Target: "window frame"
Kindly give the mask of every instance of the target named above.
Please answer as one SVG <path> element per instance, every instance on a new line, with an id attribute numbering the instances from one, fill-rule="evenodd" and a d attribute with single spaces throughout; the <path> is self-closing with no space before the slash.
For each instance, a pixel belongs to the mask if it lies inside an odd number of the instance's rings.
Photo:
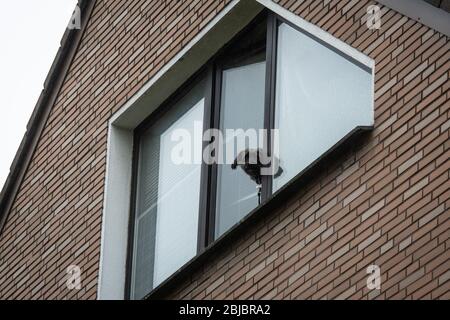
<path id="1" fill-rule="evenodd" d="M 136 196 L 139 156 L 140 136 L 181 99 L 198 83 L 199 79 L 206 79 L 203 130 L 214 128 L 220 128 L 220 115 L 222 74 L 225 64 L 243 59 L 241 55 L 237 54 L 231 58 L 225 54 L 250 30 L 262 20 L 266 19 L 266 44 L 264 48 L 266 55 L 266 67 L 264 101 L 264 129 L 268 130 L 268 141 L 272 140 L 271 131 L 275 125 L 275 121 L 278 33 L 278 27 L 281 23 L 285 23 L 296 30 L 305 34 L 352 62 L 373 73 L 374 69 L 353 58 L 348 54 L 298 26 L 276 13 L 266 8 L 260 13 L 245 27 L 240 31 L 201 68 L 171 95 L 149 116 L 133 131 L 133 149 L 130 212 L 126 258 L 125 299 L 131 299 L 132 263 L 133 255 L 136 207 Z M 219 237 L 215 237 L 216 202 L 218 164 L 208 165 L 202 161 L 199 206 L 198 239 L 196 255 L 173 274 L 156 287 L 152 288 L 145 298 L 160 294 L 161 288 L 167 288 L 167 282 L 180 276 L 181 272 L 199 264 L 204 261 L 208 253 L 223 245 L 224 238 L 229 238 L 239 230 L 246 226 L 249 222 L 260 218 L 257 213 L 273 210 L 282 201 L 290 197 L 301 184 L 312 172 L 337 151 L 338 147 L 354 140 L 356 132 L 372 130 L 374 126 L 361 126 L 356 128 L 327 151 L 278 190 L 273 193 L 271 176 L 262 176 L 262 183 L 261 204 L 251 211 L 240 221 Z M 268 143 L 267 148 L 270 156 L 272 143 Z M 203 141 L 203 150 L 211 141 Z"/>
<path id="2" fill-rule="evenodd" d="M 220 129 L 221 124 L 222 102 L 222 75 L 224 70 L 238 66 L 240 66 L 245 59 L 253 57 L 265 51 L 267 59 L 267 51 L 266 46 L 254 48 L 251 52 L 242 51 L 238 51 L 231 57 L 226 55 L 226 51 L 228 51 L 230 47 L 226 48 L 225 52 L 218 56 L 214 63 L 214 71 L 213 75 L 214 79 L 214 84 L 213 101 L 211 107 L 213 111 L 213 128 Z M 209 205 L 207 214 L 209 223 L 207 227 L 208 228 L 205 248 L 210 245 L 219 238 L 216 234 L 217 201 L 218 177 L 218 164 L 213 164 L 209 167 L 211 168 L 210 177 L 210 182 L 207 188 Z M 244 31 L 249 30 L 271 14 L 264 12 L 256 18 Z M 235 42 L 239 42 L 240 37 L 245 37 L 246 33 L 245 33 L 232 40 L 231 48 Z M 266 109 L 264 105 L 264 113 L 263 117 L 264 121 L 264 130 L 265 128 Z M 265 201 L 265 199 L 262 195 L 261 203 Z M 267 67 L 267 60 L 266 61 L 266 69 Z M 265 86 L 265 92 L 267 89 Z"/>
<path id="3" fill-rule="evenodd" d="M 203 123 L 209 124 L 210 112 L 208 105 L 210 102 L 212 92 L 208 84 L 209 70 L 209 64 L 196 73 L 167 99 L 149 116 L 134 130 L 133 135 L 132 177 L 130 209 L 130 216 L 128 228 L 128 240 L 127 247 L 126 270 L 125 293 L 125 299 L 131 299 L 133 256 L 136 216 L 137 194 L 137 185 L 139 168 L 140 148 L 141 136 L 159 120 L 165 115 L 192 89 L 201 81 L 206 78 L 205 94 L 204 115 Z M 202 213 L 204 210 L 202 206 L 205 188 L 207 188 L 207 184 L 204 183 L 205 179 L 205 172 L 204 168 L 206 164 L 202 163 L 201 176 L 201 186 L 199 202 L 199 226 L 198 231 L 197 256 L 199 253 L 199 249 L 201 240 L 200 236 L 203 234 L 200 226 L 203 221 L 204 216 Z"/>

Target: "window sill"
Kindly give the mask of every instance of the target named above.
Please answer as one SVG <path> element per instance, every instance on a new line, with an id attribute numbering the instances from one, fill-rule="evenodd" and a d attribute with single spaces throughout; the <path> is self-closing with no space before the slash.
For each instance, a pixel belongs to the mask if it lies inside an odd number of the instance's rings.
<path id="1" fill-rule="evenodd" d="M 197 270 L 207 263 L 208 259 L 218 253 L 225 248 L 229 248 L 230 243 L 243 234 L 248 229 L 261 219 L 283 206 L 290 197 L 294 195 L 309 182 L 313 180 L 322 169 L 327 167 L 326 164 L 334 163 L 347 152 L 360 150 L 369 139 L 374 126 L 361 126 L 357 127 L 337 143 L 333 147 L 305 169 L 263 203 L 248 214 L 243 219 L 188 262 L 182 267 L 144 297 L 144 300 L 154 300 L 163 299 L 173 290 Z"/>

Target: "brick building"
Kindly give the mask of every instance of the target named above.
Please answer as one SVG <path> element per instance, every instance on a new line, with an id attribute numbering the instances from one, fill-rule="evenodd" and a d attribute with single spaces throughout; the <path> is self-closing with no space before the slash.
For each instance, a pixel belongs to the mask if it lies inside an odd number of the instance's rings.
<path id="1" fill-rule="evenodd" d="M 213 299 L 450 299 L 449 200 L 450 37 L 449 1 L 259 0 L 179 0 L 79 1 L 81 26 L 67 30 L 0 197 L 0 299 L 120 299 L 124 298 Z M 178 126 L 190 132 L 195 121 L 207 128 L 279 129 L 280 177 L 262 176 L 262 202 L 259 206 L 254 184 L 242 170 L 230 170 L 228 165 L 185 164 L 175 167 L 167 161 L 168 134 Z M 368 269 L 380 272 L 380 289 L 367 287 Z"/>

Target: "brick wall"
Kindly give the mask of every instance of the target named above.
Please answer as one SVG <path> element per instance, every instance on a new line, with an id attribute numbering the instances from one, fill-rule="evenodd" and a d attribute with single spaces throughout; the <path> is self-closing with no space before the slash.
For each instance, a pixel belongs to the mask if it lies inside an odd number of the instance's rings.
<path id="1" fill-rule="evenodd" d="M 369 1 L 340 0 L 310 1 L 278 1 L 281 5 L 322 28 L 376 60 L 376 77 L 375 130 L 364 140 L 364 144 L 345 153 L 339 161 L 333 161 L 317 178 L 305 185 L 289 203 L 261 220 L 182 283 L 167 298 L 450 298 L 449 245 L 449 105 L 449 38 L 382 6 L 382 29 L 373 31 L 367 29 L 364 18 Z M 106 157 L 107 119 L 210 21 L 229 1 L 102 1 L 98 0 L 77 53 L 38 145 L 0 239 L 0 298 L 96 298 Z M 83 274 L 81 291 L 68 291 L 65 284 L 67 267 L 74 264 L 81 266 Z M 371 264 L 380 265 L 382 275 L 382 290 L 369 292 L 366 286 L 366 267 Z"/>

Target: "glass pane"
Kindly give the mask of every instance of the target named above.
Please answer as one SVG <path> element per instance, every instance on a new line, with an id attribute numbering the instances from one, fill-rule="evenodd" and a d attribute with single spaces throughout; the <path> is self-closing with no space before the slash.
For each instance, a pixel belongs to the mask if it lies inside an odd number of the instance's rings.
<path id="1" fill-rule="evenodd" d="M 194 140 L 188 144 L 191 159 L 201 159 L 202 149 L 203 118 L 204 106 L 204 83 L 202 82 L 175 105 L 149 129 L 141 137 L 138 175 L 137 198 L 132 278 L 132 298 L 141 298 L 162 282 L 189 260 L 196 255 L 197 247 L 201 162 L 191 162 L 184 164 L 178 164 L 172 157 L 173 150 L 181 142 L 172 135 L 180 128 Z"/>
<path id="2" fill-rule="evenodd" d="M 279 151 L 280 165 L 284 172 L 279 177 L 274 179 L 273 189 L 275 192 L 358 126 L 369 126 L 373 124 L 372 95 L 372 75 L 371 71 L 356 64 L 327 46 L 283 23 L 279 27 L 278 38 L 275 129 L 279 129 Z"/>
<path id="3" fill-rule="evenodd" d="M 224 158 L 235 159 L 238 154 L 246 148 L 258 148 L 258 140 L 247 140 L 246 146 L 238 149 L 237 140 L 230 134 L 226 135 L 226 129 L 262 129 L 264 124 L 264 100 L 265 78 L 265 61 L 260 62 L 265 57 L 260 57 L 259 62 L 241 65 L 241 66 L 224 70 L 222 76 L 222 84 L 220 124 L 220 128 L 224 135 Z M 218 166 L 217 196 L 216 203 L 216 238 L 220 236 L 258 205 L 258 199 L 256 185 L 240 168 L 232 170 L 231 163 Z M 243 137 L 244 133 L 240 133 L 234 137 Z M 229 149 L 232 154 L 226 154 Z"/>

